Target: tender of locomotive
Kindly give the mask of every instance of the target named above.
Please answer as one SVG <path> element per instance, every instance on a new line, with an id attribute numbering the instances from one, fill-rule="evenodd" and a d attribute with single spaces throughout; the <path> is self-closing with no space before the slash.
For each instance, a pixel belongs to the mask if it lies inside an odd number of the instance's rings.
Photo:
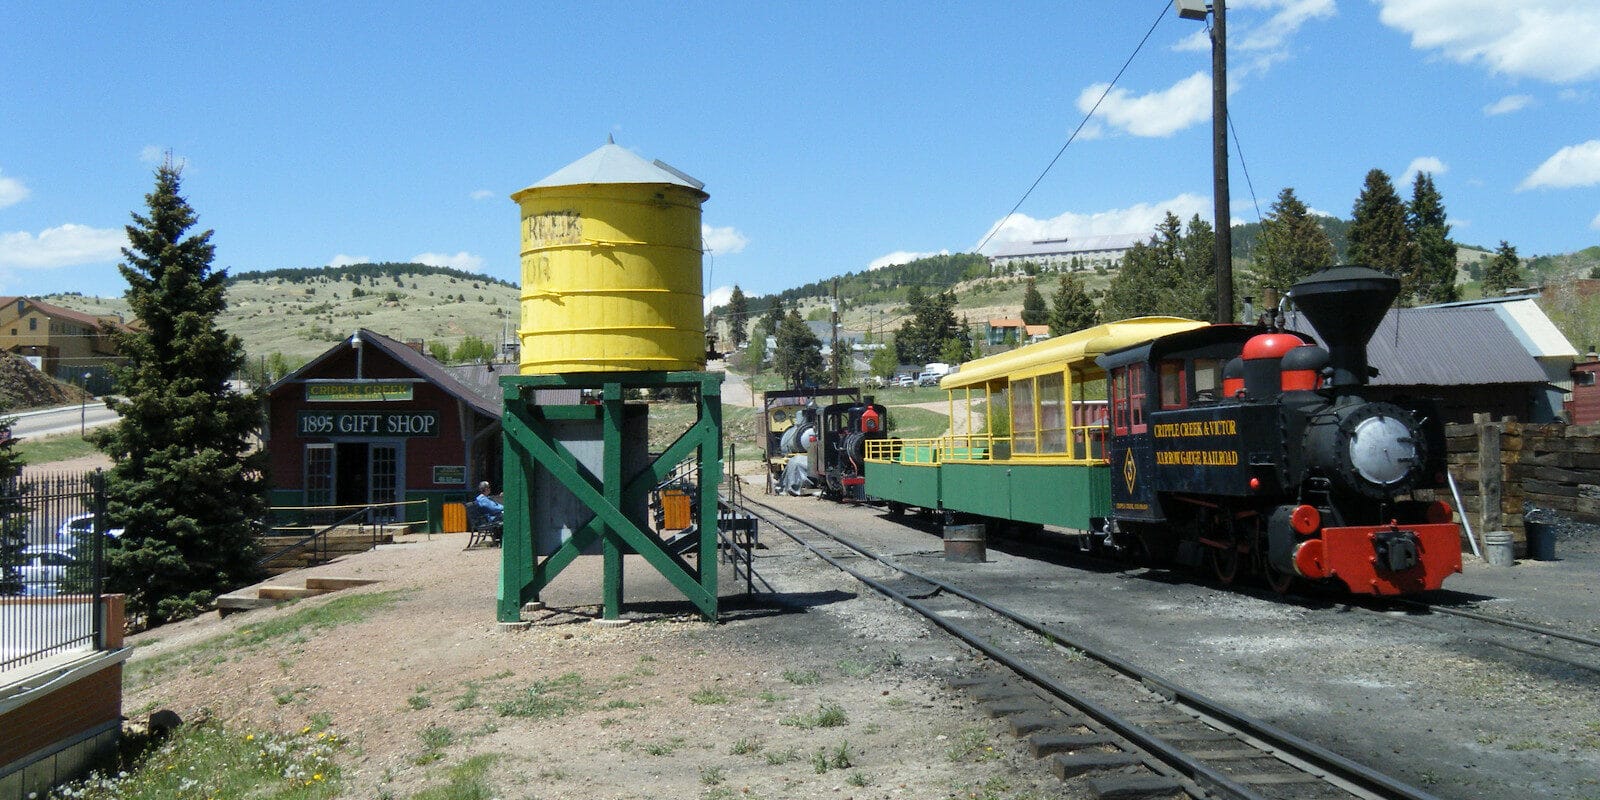
<path id="1" fill-rule="evenodd" d="M 1102 326 L 971 363 L 943 384 L 954 394 L 978 390 L 986 408 L 1008 410 L 980 437 L 880 444 L 868 452 L 868 492 L 897 503 L 985 517 L 1062 525 L 1082 531 L 1085 543 L 1163 561 L 1209 566 L 1224 583 L 1253 571 L 1282 591 L 1298 578 L 1339 585 L 1353 593 L 1390 595 L 1435 589 L 1460 567 L 1460 533 L 1448 505 L 1427 497 L 1445 481 L 1443 425 L 1427 403 L 1372 402 L 1361 395 L 1369 376 L 1365 345 L 1399 289 L 1397 281 L 1367 268 L 1336 266 L 1298 283 L 1289 294 L 1328 347 L 1325 351 L 1303 333 L 1151 317 Z M 1109 399 L 1109 415 L 1093 417 L 1095 398 Z"/>

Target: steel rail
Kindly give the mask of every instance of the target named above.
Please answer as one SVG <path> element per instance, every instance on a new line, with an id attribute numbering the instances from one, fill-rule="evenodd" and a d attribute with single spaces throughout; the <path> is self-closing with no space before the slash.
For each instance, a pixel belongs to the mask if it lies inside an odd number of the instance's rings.
<path id="1" fill-rule="evenodd" d="M 1389 602 L 1427 610 L 1431 612 L 1460 617 L 1516 629 L 1574 642 L 1596 648 L 1600 648 L 1600 640 L 1543 626 L 1495 617 L 1491 615 L 1425 603 L 1417 601 L 1395 598 Z"/>
<path id="2" fill-rule="evenodd" d="M 945 581 L 921 573 L 870 551 L 847 537 L 824 530 L 814 524 L 765 503 L 753 503 L 807 527 L 883 565 L 987 609 L 1027 629 L 1079 651 L 1164 696 L 1270 745 L 1276 757 L 1296 760 L 1325 773 L 1348 785 L 1340 787 L 1350 791 L 1352 787 L 1378 796 L 1408 800 L 1439 800 L 1436 796 L 1399 781 L 1277 727 L 1173 683 L 1116 656 L 1098 650 L 1044 624 L 978 596 Z M 1261 796 L 1127 721 L 1007 655 L 914 600 L 846 566 L 779 525 L 777 529 L 836 568 L 916 612 L 1055 695 L 1079 708 L 1201 786 L 1227 792 L 1242 799 Z"/>

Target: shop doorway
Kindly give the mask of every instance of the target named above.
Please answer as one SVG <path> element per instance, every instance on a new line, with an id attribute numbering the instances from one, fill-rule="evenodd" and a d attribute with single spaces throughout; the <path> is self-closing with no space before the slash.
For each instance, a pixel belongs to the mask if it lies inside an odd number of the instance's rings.
<path id="1" fill-rule="evenodd" d="M 372 442 L 363 441 L 306 445 L 306 505 L 360 506 L 393 503 L 400 500 L 404 450 L 402 442 Z M 373 508 L 368 515 L 368 522 L 393 522 L 402 517 L 397 506 Z"/>

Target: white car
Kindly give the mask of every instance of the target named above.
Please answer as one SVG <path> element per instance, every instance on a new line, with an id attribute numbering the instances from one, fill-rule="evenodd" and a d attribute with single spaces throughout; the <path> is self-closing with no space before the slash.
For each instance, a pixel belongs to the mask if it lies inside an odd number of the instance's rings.
<path id="1" fill-rule="evenodd" d="M 93 526 L 95 515 L 86 513 L 72 516 L 62 523 L 57 532 L 57 540 L 60 545 L 69 548 L 76 546 L 80 539 L 89 533 Z M 120 538 L 125 530 L 121 528 L 113 528 L 106 531 L 106 535 L 115 538 Z"/>
<path id="2" fill-rule="evenodd" d="M 52 596 L 59 593 L 61 583 L 65 577 L 68 569 L 76 560 L 70 548 L 66 547 L 45 545 L 34 545 L 23 548 L 22 563 L 19 569 L 23 596 Z"/>

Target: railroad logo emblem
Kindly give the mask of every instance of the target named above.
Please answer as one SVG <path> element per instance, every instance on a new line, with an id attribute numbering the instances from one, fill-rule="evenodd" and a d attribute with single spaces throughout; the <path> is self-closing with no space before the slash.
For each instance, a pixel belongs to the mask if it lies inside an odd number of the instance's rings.
<path id="1" fill-rule="evenodd" d="M 1131 447 L 1125 453 L 1125 457 L 1123 473 L 1129 495 L 1133 493 L 1137 478 L 1137 470 Z"/>

